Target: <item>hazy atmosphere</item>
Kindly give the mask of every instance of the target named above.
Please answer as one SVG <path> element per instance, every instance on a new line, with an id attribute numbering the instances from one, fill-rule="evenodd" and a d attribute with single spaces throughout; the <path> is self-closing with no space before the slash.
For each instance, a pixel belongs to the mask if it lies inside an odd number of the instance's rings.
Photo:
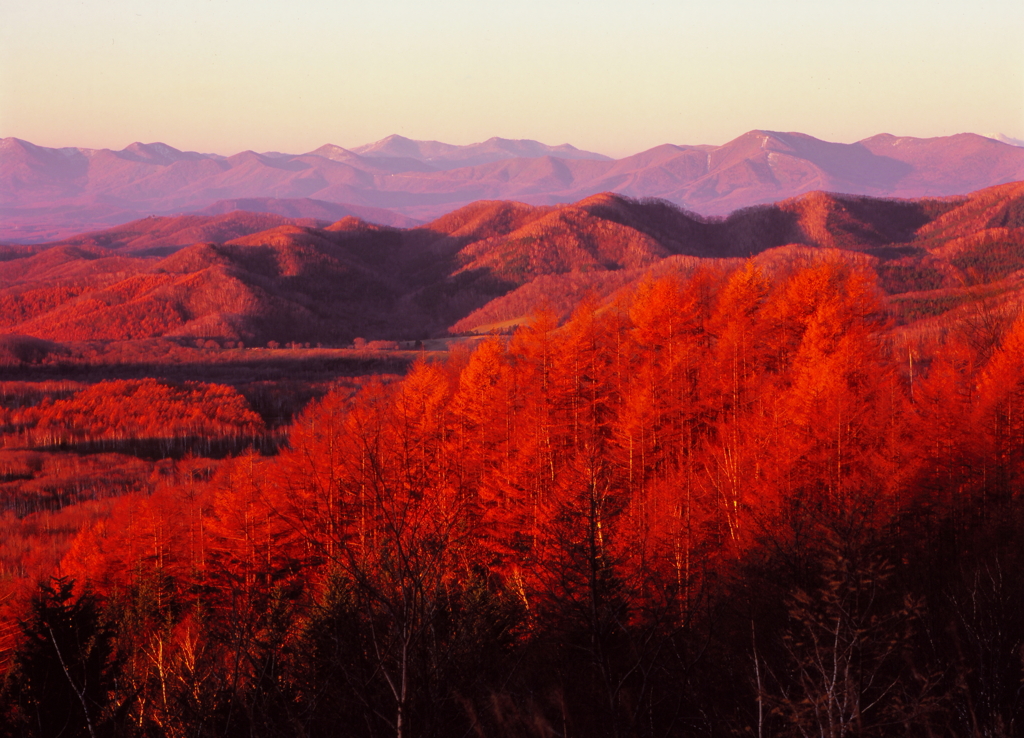
<path id="1" fill-rule="evenodd" d="M 1015 0 L 983 3 L 961 1 L 824 3 L 796 0 L 769 3 L 729 0 L 715 4 L 659 1 L 638 3 L 441 0 L 428 4 L 397 0 L 374 3 L 213 0 L 58 0 L 46 3 L 11 0 L 0 7 L 0 136 L 16 136 L 44 146 L 124 147 L 133 141 L 163 141 L 178 148 L 230 155 L 241 150 L 302 152 L 328 142 L 351 148 L 396 133 L 412 138 L 466 144 L 496 136 L 566 143 L 619 158 L 662 143 L 721 144 L 750 129 L 797 130 L 831 141 L 851 142 L 878 133 L 925 137 L 969 131 L 1024 138 L 1024 49 L 1018 35 L 1024 24 L 1024 5 Z"/>
<path id="2" fill-rule="evenodd" d="M 880 738 L 1021 738 L 1024 727 L 1024 1 L 722 1 L 412 0 L 0 0 L 0 738 Z"/>

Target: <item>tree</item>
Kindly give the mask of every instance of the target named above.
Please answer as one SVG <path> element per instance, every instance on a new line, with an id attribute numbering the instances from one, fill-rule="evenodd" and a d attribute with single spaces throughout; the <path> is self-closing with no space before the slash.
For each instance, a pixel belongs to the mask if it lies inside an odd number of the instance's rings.
<path id="1" fill-rule="evenodd" d="M 460 636 L 458 622 L 462 592 L 480 564 L 472 549 L 480 528 L 478 507 L 457 471 L 461 461 L 453 452 L 450 409 L 454 377 L 444 366 L 422 362 L 415 365 L 403 382 L 388 386 L 376 382 L 345 412 L 333 415 L 326 409 L 307 413 L 305 421 L 322 423 L 323 430 L 313 434 L 311 427 L 293 434 L 296 444 L 286 463 L 299 471 L 292 481 L 298 502 L 283 517 L 293 530 L 311 534 L 327 575 L 325 601 L 316 614 L 335 635 L 326 640 L 312 639 L 320 653 L 344 652 L 343 660 L 326 669 L 333 680 L 346 684 L 364 710 L 364 725 L 371 735 L 437 734 L 452 701 L 450 662 Z"/>
<path id="2" fill-rule="evenodd" d="M 55 578 L 41 585 L 33 600 L 29 617 L 22 625 L 23 639 L 15 654 L 11 685 L 15 713 L 8 728 L 12 733 L 40 738 L 55 738 L 59 736 L 87 736 L 91 738 L 112 734 L 124 706 L 112 703 L 117 665 L 113 658 L 112 633 L 103 622 L 97 600 L 87 591 L 75 597 L 73 580 Z"/>
<path id="3" fill-rule="evenodd" d="M 774 679 L 774 690 L 760 694 L 788 724 L 790 734 L 810 738 L 838 738 L 894 735 L 895 731 L 924 725 L 934 704 L 935 680 L 923 669 L 917 668 L 910 655 L 923 604 L 894 585 L 893 567 L 869 545 L 857 545 L 831 538 L 815 589 L 797 589 L 788 599 L 788 622 L 781 639 L 786 662 L 768 670 Z M 760 676 L 762 664 L 754 664 Z"/>

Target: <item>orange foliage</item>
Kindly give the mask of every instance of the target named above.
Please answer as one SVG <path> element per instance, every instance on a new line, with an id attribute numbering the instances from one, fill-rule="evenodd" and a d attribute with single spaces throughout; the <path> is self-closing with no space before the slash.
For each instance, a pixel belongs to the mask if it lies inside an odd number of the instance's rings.
<path id="1" fill-rule="evenodd" d="M 18 292 L 0 295 L 0 327 L 9 327 L 46 313 L 89 290 L 87 285 L 57 285 L 55 286 L 39 287 Z"/>
<path id="2" fill-rule="evenodd" d="M 150 438 L 210 438 L 256 434 L 263 430 L 263 423 L 238 392 L 225 386 L 194 382 L 175 385 L 151 379 L 99 382 L 66 399 L 46 400 L 36 406 L 23 411 L 17 419 L 32 429 L 26 432 L 32 443 L 48 445 L 80 441 Z"/>
<path id="3" fill-rule="evenodd" d="M 674 276 L 647 282 L 625 301 L 605 309 L 585 303 L 563 328 L 543 314 L 507 341 L 493 338 L 443 364 L 418 363 L 400 383 L 370 385 L 355 397 L 342 390 L 307 408 L 290 433 L 288 447 L 270 462 L 249 456 L 228 464 L 191 513 L 192 533 L 181 532 L 182 515 L 155 512 L 155 502 L 143 502 L 129 529 L 143 530 L 160 569 L 190 570 L 213 561 L 245 589 L 326 566 L 348 567 L 365 575 L 383 565 L 390 546 L 411 546 L 405 566 L 428 566 L 425 552 L 435 545 L 447 577 L 482 563 L 512 584 L 526 606 L 540 605 L 560 577 L 584 556 L 646 586 L 659 580 L 664 597 L 688 598 L 716 558 L 736 556 L 766 534 L 787 540 L 812 521 L 895 515 L 909 502 L 898 495 L 929 458 L 907 450 L 915 415 L 941 411 L 932 401 L 945 370 L 939 362 L 911 399 L 909 383 L 880 339 L 881 312 L 872 281 L 840 264 L 822 263 L 773 279 L 751 263 L 728 275 L 701 271 L 685 282 Z M 34 436 L 63 440 L 189 435 L 201 437 L 258 432 L 262 424 L 232 389 L 191 383 L 176 386 L 146 380 L 107 382 L 19 412 L 34 419 Z M 1015 332 L 988 366 L 987 403 L 976 412 L 1004 417 Z M 203 554 L 178 552 L 173 541 L 193 538 L 201 520 Z M 182 504 L 168 491 L 158 498 L 172 510 Z"/>
<path id="4" fill-rule="evenodd" d="M 506 594 L 523 610 L 525 633 L 565 617 L 580 617 L 596 632 L 605 611 L 625 630 L 690 622 L 721 574 L 754 551 L 782 551 L 795 558 L 826 550 L 831 540 L 897 525 L 922 504 L 957 502 L 928 497 L 928 487 L 947 474 L 962 499 L 1013 489 L 1021 472 L 1024 322 L 1017 323 L 986 362 L 951 337 L 922 378 L 885 340 L 879 296 L 871 279 L 838 263 L 822 263 L 773 278 L 751 262 L 731 273 L 699 272 L 686 281 L 674 276 L 648 282 L 611 307 L 585 302 L 563 327 L 545 313 L 507 340 L 494 337 L 441 363 L 417 362 L 399 382 L 370 382 L 357 394 L 337 389 L 302 412 L 277 457 L 241 456 L 218 467 L 192 459 L 155 466 L 147 488 L 123 495 L 74 540 L 62 569 L 109 593 L 155 571 L 175 584 L 181 601 L 206 607 L 223 626 L 256 639 L 273 596 L 310 603 L 339 581 L 372 628 L 379 672 L 400 681 L 411 667 L 404 654 L 431 630 L 458 589 L 479 581 Z M 144 380 L 103 383 L 17 411 L 36 419 L 33 434 L 65 439 L 254 433 L 263 427 L 239 395 L 224 387 L 191 383 L 179 386 Z M 988 460 L 983 476 L 971 469 L 971 457 Z"/>

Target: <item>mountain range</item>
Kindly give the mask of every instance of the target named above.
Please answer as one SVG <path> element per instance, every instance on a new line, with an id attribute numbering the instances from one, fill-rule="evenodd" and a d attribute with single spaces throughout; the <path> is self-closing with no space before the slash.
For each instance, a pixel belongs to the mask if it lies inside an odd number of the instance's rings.
<path id="1" fill-rule="evenodd" d="M 920 327 L 970 307 L 974 286 L 983 285 L 990 305 L 1021 305 L 1024 286 L 1024 183 L 1011 183 L 955 198 L 894 200 L 817 192 L 715 218 L 697 216 L 660 200 L 638 200 L 607 192 L 568 205 L 540 206 L 504 201 L 480 201 L 412 229 L 374 225 L 350 216 L 331 224 L 253 213 L 147 218 L 106 231 L 82 235 L 47 247 L 11 246 L 0 248 L 0 332 L 56 342 L 162 339 L 262 345 L 269 341 L 345 345 L 358 336 L 373 340 L 409 340 L 456 333 L 485 333 L 523 322 L 540 306 L 564 317 L 587 295 L 604 300 L 646 278 L 670 272 L 685 275 L 700 267 L 729 269 L 752 257 L 768 270 L 822 258 L 845 260 L 874 273 L 897 321 Z"/>
<path id="2" fill-rule="evenodd" d="M 496 138 L 466 147 L 394 136 L 352 150 L 328 144 L 305 154 L 243 152 L 230 157 L 181 151 L 163 143 L 135 143 L 122 150 L 41 147 L 13 137 L 0 140 L 0 242 L 37 243 L 125 223 L 149 215 L 170 215 L 190 212 L 223 213 L 241 209 L 333 222 L 349 215 L 382 225 L 409 227 L 479 200 L 510 199 L 534 205 L 567 204 L 604 191 L 636 198 L 659 198 L 701 215 L 717 215 L 818 191 L 896 198 L 938 197 L 965 194 L 982 188 L 1024 179 L 1024 148 L 970 133 L 927 139 L 878 135 L 850 144 L 826 142 L 801 133 L 751 131 L 721 146 L 667 144 L 618 160 L 570 147 Z"/>

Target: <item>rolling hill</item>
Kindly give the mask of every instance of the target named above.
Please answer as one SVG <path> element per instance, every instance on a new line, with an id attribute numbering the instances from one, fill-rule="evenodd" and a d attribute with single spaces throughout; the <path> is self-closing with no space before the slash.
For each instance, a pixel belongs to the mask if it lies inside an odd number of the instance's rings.
<path id="1" fill-rule="evenodd" d="M 605 297 L 650 275 L 754 258 L 771 270 L 808 258 L 844 259 L 874 271 L 901 323 L 933 318 L 964 303 L 972 289 L 984 284 L 990 299 L 1007 306 L 1019 301 L 1024 262 L 1024 183 L 1013 183 L 954 198 L 894 200 L 816 192 L 714 219 L 686 212 L 667 202 L 602 193 L 569 205 L 534 206 L 508 201 L 479 201 L 419 227 L 401 229 L 371 224 L 350 216 L 330 224 L 239 212 L 224 215 L 150 219 L 70 239 L 47 248 L 7 247 L 0 256 L 0 332 L 50 341 L 111 341 L 154 338 L 264 344 L 268 341 L 344 345 L 355 338 L 411 340 L 455 332 L 482 332 L 521 322 L 542 304 L 565 316 L 587 293 Z"/>

